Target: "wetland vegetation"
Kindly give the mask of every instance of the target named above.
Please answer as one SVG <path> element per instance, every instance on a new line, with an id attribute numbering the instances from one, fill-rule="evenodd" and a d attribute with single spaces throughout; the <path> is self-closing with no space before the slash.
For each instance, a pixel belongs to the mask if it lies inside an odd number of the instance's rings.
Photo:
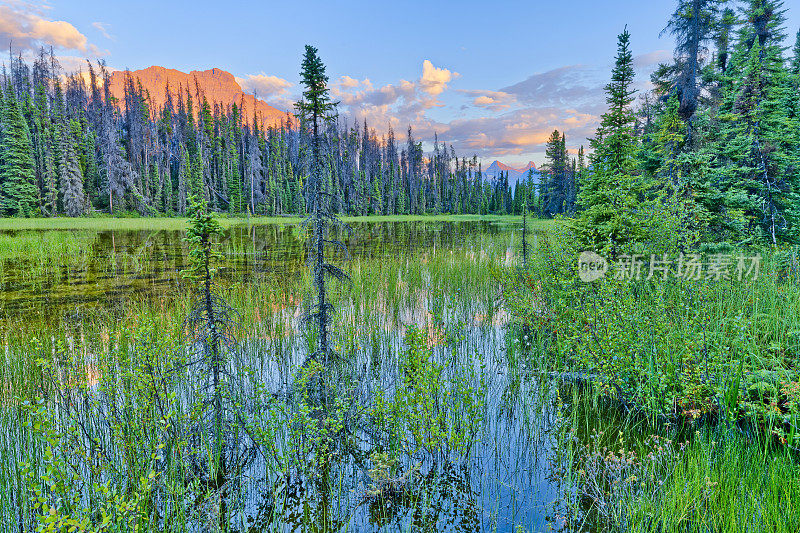
<path id="1" fill-rule="evenodd" d="M 737 13 L 715 0 L 681 0 L 666 28 L 677 40 L 675 61 L 657 68 L 646 98 L 634 104 L 634 62 L 627 26 L 619 36 L 606 103 L 589 150 L 570 160 L 565 134 L 554 131 L 547 142 L 545 168 L 510 187 L 507 173 L 486 181 L 476 160 L 460 159 L 436 139 L 428 159 L 409 130 L 407 148 L 398 153 L 391 129 L 385 139 L 340 122 L 318 50 L 305 46 L 296 120 L 264 131 L 255 120 L 248 126 L 236 106 L 223 110 L 187 90 L 174 111 L 169 94 L 157 120 L 140 85 L 126 77 L 124 114 L 108 90 L 109 76 L 101 63 L 103 95 L 91 68 L 89 84 L 72 75 L 63 93 L 54 60 L 42 51 L 31 76 L 22 58 L 12 60 L 0 106 L 0 230 L 0 532 L 176 532 L 339 531 L 795 532 L 800 522 L 800 82 L 800 32 L 793 58 L 784 57 L 784 11 L 779 0 L 743 0 Z"/>
<path id="2" fill-rule="evenodd" d="M 197 306 L 193 280 L 179 275 L 190 266 L 192 244 L 172 230 L 93 231 L 16 231 L 14 253 L 3 257 L 3 433 L 2 524 L 57 530 L 81 530 L 380 530 L 535 531 L 549 528 L 578 531 L 688 529 L 792 531 L 798 515 L 797 418 L 797 279 L 779 258 L 765 258 L 758 281 L 603 280 L 603 284 L 580 282 L 575 267 L 576 250 L 560 221 L 527 221 L 527 267 L 522 266 L 521 218 L 478 221 L 453 218 L 448 221 L 352 222 L 353 234 L 341 234 L 352 255 L 346 266 L 352 282 L 333 286 L 331 344 L 337 356 L 326 367 L 308 358 L 318 344 L 314 329 L 302 325 L 313 284 L 306 266 L 304 237 L 295 224 L 230 225 L 218 237 L 214 293 L 231 309 L 225 331 L 225 381 L 218 396 L 222 404 L 226 467 L 215 473 L 213 401 L 201 327 L 186 320 Z M 86 295 L 82 281 L 91 275 L 96 294 Z"/>
<path id="3" fill-rule="evenodd" d="M 166 243 L 166 250 L 144 244 L 138 230 L 116 235 L 116 253 L 107 234 L 91 232 L 62 240 L 62 264 L 52 265 L 41 255 L 41 290 L 66 296 L 45 302 L 9 290 L 4 301 L 6 351 L 3 462 L 14 465 L 3 478 L 4 524 L 39 517 L 43 524 L 84 523 L 99 529 L 105 512 L 118 530 L 146 518 L 157 529 L 201 529 L 223 517 L 234 530 L 326 523 L 334 531 L 344 524 L 364 530 L 383 524 L 414 529 L 451 523 L 456 528 L 545 523 L 547 498 L 555 493 L 537 464 L 544 459 L 547 439 L 535 409 L 539 383 L 509 373 L 505 357 L 504 312 L 499 308 L 497 271 L 514 263 L 517 219 L 498 222 L 355 222 L 348 271 L 352 282 L 330 292 L 337 308 L 330 342 L 339 356 L 331 365 L 337 374 L 325 415 L 316 410 L 318 389 L 308 386 L 322 369 L 315 363 L 303 364 L 316 344 L 313 331 L 300 327 L 310 285 L 296 226 L 232 226 L 221 234 L 216 291 L 234 311 L 236 343 L 227 349 L 230 380 L 223 395 L 231 434 L 247 459 L 241 473 L 216 485 L 192 470 L 193 453 L 208 461 L 209 449 L 192 441 L 192 427 L 202 421 L 205 383 L 190 363 L 198 342 L 185 320 L 197 302 L 179 272 L 189 263 L 189 244 L 159 232 L 146 234 L 155 242 Z M 76 302 L 68 293 L 87 272 L 115 270 L 111 285 L 96 284 L 99 301 Z M 27 272 L 32 266 L 18 258 L 3 262 L 6 279 L 15 279 L 14 267 Z M 44 243 L 67 234 L 42 232 L 24 237 Z M 112 256 L 134 257 L 143 248 L 149 260 L 116 259 Z M 484 471 L 498 471 L 497 479 L 481 479 Z M 118 284 L 138 287 L 120 294 Z"/>

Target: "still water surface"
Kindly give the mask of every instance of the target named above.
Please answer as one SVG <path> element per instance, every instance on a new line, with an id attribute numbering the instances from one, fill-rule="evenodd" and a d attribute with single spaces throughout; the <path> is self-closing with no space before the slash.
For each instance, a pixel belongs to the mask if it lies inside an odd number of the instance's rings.
<path id="1" fill-rule="evenodd" d="M 188 254 L 183 231 L 164 230 L 152 231 L 94 231 L 76 230 L 14 231 L 0 230 L 0 238 L 29 240 L 32 246 L 40 249 L 39 241 L 72 240 L 72 246 L 57 247 L 51 255 L 4 253 L 0 247 L 0 304 L 5 315 L 34 312 L 49 315 L 95 306 L 105 307 L 118 305 L 130 296 L 161 296 L 181 287 L 180 269 L 185 268 Z M 507 224 L 472 221 L 468 222 L 351 222 L 352 233 L 338 232 L 337 237 L 344 241 L 352 258 L 413 257 L 420 252 L 444 252 L 467 246 L 473 246 L 481 236 L 511 235 L 514 228 Z M 302 233 L 296 224 L 236 225 L 225 230 L 221 243 L 225 256 L 221 270 L 222 281 L 245 283 L 259 282 L 266 276 L 298 276 L 305 265 L 306 248 Z"/>

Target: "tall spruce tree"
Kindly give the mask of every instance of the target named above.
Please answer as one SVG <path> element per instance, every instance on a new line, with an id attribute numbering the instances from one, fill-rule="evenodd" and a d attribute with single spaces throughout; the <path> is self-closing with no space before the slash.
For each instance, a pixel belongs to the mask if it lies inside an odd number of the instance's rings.
<path id="1" fill-rule="evenodd" d="M 792 103 L 791 110 L 792 117 L 800 117 L 800 29 L 797 32 L 790 62 L 790 83 L 791 87 L 790 98 Z"/>
<path id="2" fill-rule="evenodd" d="M 783 2 L 775 0 L 748 0 L 741 15 L 747 22 L 743 25 L 726 74 L 728 90 L 724 93 L 719 113 L 719 127 L 711 150 L 715 157 L 713 175 L 724 195 L 732 225 L 736 228 L 739 240 L 764 240 L 773 244 L 785 240 L 795 240 L 799 237 L 797 228 L 800 186 L 797 145 L 800 140 L 799 120 L 791 114 L 793 94 L 790 77 L 783 58 Z"/>
<path id="3" fill-rule="evenodd" d="M 234 118 L 227 123 L 225 143 L 226 147 L 225 170 L 225 175 L 228 194 L 228 211 L 232 213 L 241 213 L 243 206 L 238 148 L 236 147 L 235 130 L 237 125 L 236 114 L 234 113 Z"/>
<path id="4" fill-rule="evenodd" d="M 796 34 L 795 41 L 792 52 L 792 56 L 790 64 L 790 73 L 796 80 L 800 79 L 800 30 L 798 30 Z M 795 89 L 797 86 L 795 84 Z"/>
<path id="5" fill-rule="evenodd" d="M 691 119 L 697 109 L 700 90 L 698 80 L 701 68 L 701 61 L 707 50 L 705 44 L 713 38 L 719 11 L 720 0 L 678 0 L 677 8 L 671 17 L 665 31 L 669 31 L 676 39 L 676 47 L 675 51 L 678 75 L 674 83 L 673 91 L 679 102 L 678 114 L 691 125 Z M 691 135 L 691 127 L 688 134 Z"/>
<path id="6" fill-rule="evenodd" d="M 652 134 L 648 136 L 642 150 L 651 154 L 650 159 L 657 164 L 656 168 L 650 170 L 646 178 L 647 193 L 654 201 L 654 207 L 660 210 L 661 222 L 656 230 L 661 232 L 664 243 L 671 249 L 678 248 L 682 250 L 694 246 L 705 232 L 711 222 L 709 212 L 705 205 L 709 199 L 717 199 L 706 188 L 706 182 L 708 159 L 705 155 L 685 149 L 688 137 L 688 130 L 680 115 L 680 101 L 678 93 L 672 93 L 654 120 Z M 695 139 L 702 138 L 696 134 Z"/>
<path id="7" fill-rule="evenodd" d="M 578 201 L 582 211 L 573 226 L 576 236 L 583 246 L 615 256 L 630 242 L 640 240 L 647 233 L 640 215 L 640 203 L 644 200 L 643 189 L 636 162 L 638 143 L 633 128 L 635 119 L 631 106 L 636 91 L 633 87 L 634 72 L 629 33 L 626 28 L 618 37 L 617 53 L 610 83 L 605 88 L 608 111 L 601 116 L 601 122 L 595 136 L 590 142 L 594 151 L 590 156 L 591 169 L 581 186 Z"/>
<path id="8" fill-rule="evenodd" d="M 735 12 L 729 7 L 724 9 L 715 27 L 714 34 L 714 39 L 717 57 L 717 67 L 720 73 L 725 74 L 727 68 L 730 51 L 730 42 L 731 32 L 736 22 Z"/>
<path id="9" fill-rule="evenodd" d="M 328 187 L 326 155 L 323 151 L 323 137 L 337 105 L 331 101 L 327 84 L 328 80 L 323 63 L 314 47 L 306 44 L 300 76 L 304 89 L 301 100 L 296 105 L 302 122 L 309 130 L 311 146 L 310 161 L 310 196 L 311 212 L 304 224 L 311 227 L 313 233 L 310 243 L 310 263 L 317 296 L 315 307 L 309 318 L 317 323 L 318 346 L 313 358 L 327 365 L 333 353 L 329 341 L 329 325 L 333 306 L 327 299 L 326 280 L 331 277 L 341 280 L 348 279 L 343 270 L 325 261 L 325 244 L 332 244 L 345 248 L 341 243 L 337 243 L 328 236 L 331 225 L 341 225 L 330 207 L 331 192 Z"/>
<path id="10" fill-rule="evenodd" d="M 60 180 L 62 203 L 64 208 L 64 212 L 67 216 L 76 217 L 84 213 L 85 205 L 85 198 L 83 184 L 83 177 L 79 163 L 75 147 L 74 140 L 71 135 L 65 135 L 63 139 L 61 172 L 63 173 Z"/>
<path id="11" fill-rule="evenodd" d="M 584 147 L 582 144 L 578 150 L 576 166 L 576 171 L 573 178 L 573 187 L 572 210 L 574 214 L 578 204 L 578 200 L 586 171 L 586 156 Z"/>
<path id="12" fill-rule="evenodd" d="M 566 212 L 569 190 L 568 162 L 567 157 L 565 135 L 561 134 L 558 130 L 554 130 L 546 143 L 545 152 L 546 161 L 543 169 L 545 177 L 542 189 L 543 212 L 548 216 Z"/>
<path id="13" fill-rule="evenodd" d="M 4 215 L 27 216 L 34 215 L 37 202 L 37 189 L 35 181 L 35 169 L 33 155 L 33 148 L 31 144 L 28 126 L 23 115 L 17 97 L 16 91 L 8 83 L 3 101 L 2 132 L 0 139 L 0 210 Z"/>

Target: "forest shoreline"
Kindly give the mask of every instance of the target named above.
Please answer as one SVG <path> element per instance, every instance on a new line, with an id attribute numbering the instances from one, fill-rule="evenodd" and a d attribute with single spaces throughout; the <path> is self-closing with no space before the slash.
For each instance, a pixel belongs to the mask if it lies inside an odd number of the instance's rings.
<path id="1" fill-rule="evenodd" d="M 188 219 L 184 217 L 81 217 L 21 218 L 0 218 L 0 231 L 43 230 L 64 230 L 68 229 L 101 231 L 108 230 L 184 230 Z M 346 223 L 367 222 L 467 222 L 480 221 L 506 223 L 521 223 L 522 215 L 480 215 L 468 214 L 466 215 L 388 215 L 342 216 L 341 220 Z M 289 215 L 277 217 L 262 216 L 246 217 L 219 217 L 218 220 L 223 227 L 251 224 L 298 224 L 304 219 L 304 215 Z"/>

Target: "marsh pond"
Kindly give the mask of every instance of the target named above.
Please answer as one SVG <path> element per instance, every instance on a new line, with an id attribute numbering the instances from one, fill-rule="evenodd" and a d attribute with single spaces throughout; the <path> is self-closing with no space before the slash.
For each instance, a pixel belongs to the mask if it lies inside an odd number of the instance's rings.
<path id="1" fill-rule="evenodd" d="M 0 336 L 5 363 L 1 366 L 0 531 L 365 531 L 655 531 L 669 523 L 693 531 L 760 530 L 770 524 L 788 533 L 800 514 L 800 477 L 797 466 L 798 344 L 800 292 L 786 255 L 766 254 L 758 280 L 578 280 L 575 244 L 559 221 L 526 221 L 516 217 L 355 220 L 327 234 L 325 256 L 309 256 L 312 234 L 293 220 L 248 221 L 197 217 L 189 224 L 183 220 L 86 221 L 47 230 L 20 227 L 0 230 Z M 317 291 L 320 272 L 327 279 L 324 300 Z"/>
<path id="2" fill-rule="evenodd" d="M 550 391 L 517 359 L 525 351 L 507 334 L 508 316 L 502 305 L 498 270 L 518 260 L 519 221 L 500 220 L 492 222 L 355 222 L 342 238 L 350 255 L 333 258 L 351 280 L 332 286 L 335 378 L 326 384 L 324 412 L 306 386 L 320 370 L 307 363 L 315 332 L 303 320 L 310 285 L 303 234 L 295 224 L 231 225 L 220 235 L 215 280 L 217 295 L 230 310 L 224 397 L 226 464 L 224 475 L 208 471 L 211 437 L 206 433 L 205 369 L 193 359 L 198 345 L 187 324 L 195 296 L 191 280 L 181 275 L 190 260 L 184 230 L 8 230 L 0 233 L 0 296 L 6 366 L 2 378 L 5 399 L 0 462 L 11 467 L 0 481 L 3 531 L 16 531 L 37 514 L 29 497 L 38 487 L 30 465 L 37 464 L 65 484 L 49 486 L 54 512 L 93 518 L 104 490 L 116 490 L 129 509 L 102 509 L 105 514 L 158 521 L 163 529 L 203 531 L 210 524 L 233 531 L 288 530 L 329 531 L 516 531 L 519 525 L 533 531 L 557 523 L 561 458 L 554 452 L 552 431 L 564 431 Z M 59 454 L 59 446 L 86 456 Z"/>

